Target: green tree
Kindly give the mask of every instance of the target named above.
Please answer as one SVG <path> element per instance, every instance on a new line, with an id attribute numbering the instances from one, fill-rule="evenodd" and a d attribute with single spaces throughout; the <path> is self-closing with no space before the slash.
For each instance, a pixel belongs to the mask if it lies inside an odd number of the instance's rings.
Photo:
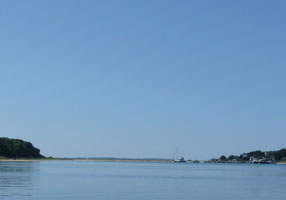
<path id="1" fill-rule="evenodd" d="M 225 161 L 226 161 L 226 156 L 222 155 L 220 158 L 220 160 Z"/>
<path id="2" fill-rule="evenodd" d="M 230 161 L 234 159 L 236 157 L 234 155 L 230 155 L 228 158 L 229 161 L 230 159 Z"/>
<path id="3" fill-rule="evenodd" d="M 44 157 L 40 154 L 40 150 L 36 148 L 32 145 L 32 143 L 17 139 L 11 139 L 7 138 L 3 137 L 5 138 L 0 138 L 0 157 L 13 158 L 42 158 Z"/>

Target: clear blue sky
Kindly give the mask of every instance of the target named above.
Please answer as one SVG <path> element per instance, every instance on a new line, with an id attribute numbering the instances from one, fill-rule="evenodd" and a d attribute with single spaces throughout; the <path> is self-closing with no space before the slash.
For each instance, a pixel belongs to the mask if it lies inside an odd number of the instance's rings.
<path id="1" fill-rule="evenodd" d="M 224 154 L 238 154 L 256 149 L 273 150 L 285 147 L 286 135 L 286 12 L 286 1 L 188 1 L 153 1 L 111 1 L 77 0 L 15 1 L 5 0 L 0 2 L 0 130 L 1 136 L 28 140 L 41 149 L 43 154 L 49 156 L 105 156 L 128 157 L 157 157 L 172 158 L 177 144 L 181 152 L 187 159 L 206 159 Z"/>

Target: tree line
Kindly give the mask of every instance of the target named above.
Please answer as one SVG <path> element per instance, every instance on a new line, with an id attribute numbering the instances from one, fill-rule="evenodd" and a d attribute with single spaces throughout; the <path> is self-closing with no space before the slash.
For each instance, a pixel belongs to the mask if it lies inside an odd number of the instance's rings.
<path id="1" fill-rule="evenodd" d="M 244 153 L 238 156 L 236 155 L 231 155 L 227 157 L 223 155 L 218 159 L 213 159 L 215 160 L 225 162 L 237 161 L 240 162 L 246 162 L 250 160 L 252 158 L 259 159 L 263 159 L 277 162 L 286 161 L 286 149 L 284 148 L 276 151 L 266 151 L 264 152 L 259 150 L 248 152 L 250 153 Z"/>
<path id="2" fill-rule="evenodd" d="M 28 142 L 18 139 L 12 139 L 4 137 L 0 138 L 0 157 L 5 158 L 15 158 L 13 159 L 20 158 L 44 158 L 44 156 L 40 154 L 40 150 L 39 149 L 34 147 L 32 143 Z"/>

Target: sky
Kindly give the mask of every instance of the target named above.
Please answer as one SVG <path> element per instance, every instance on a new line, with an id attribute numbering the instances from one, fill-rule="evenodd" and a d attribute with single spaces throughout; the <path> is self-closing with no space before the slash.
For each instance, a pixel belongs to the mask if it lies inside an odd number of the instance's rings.
<path id="1" fill-rule="evenodd" d="M 238 154 L 255 150 L 277 150 L 285 147 L 286 135 L 286 46 L 286 1 L 244 0 L 240 1 L 144 0 L 101 1 L 87 0 L 45 0 L 41 1 L 33 0 L 2 0 L 0 4 L 0 137 L 18 138 L 32 142 L 45 156 L 64 157 L 113 157 L 136 158 L 173 158 L 177 144 L 181 155 L 188 159 L 207 159 L 223 155 Z"/>

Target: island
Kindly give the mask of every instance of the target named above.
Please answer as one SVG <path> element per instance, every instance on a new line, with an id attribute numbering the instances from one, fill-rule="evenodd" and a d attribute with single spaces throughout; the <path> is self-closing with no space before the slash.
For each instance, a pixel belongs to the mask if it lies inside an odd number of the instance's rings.
<path id="1" fill-rule="evenodd" d="M 34 147 L 32 143 L 18 139 L 12 139 L 5 137 L 1 137 L 0 140 L 0 158 L 3 159 L 38 159 L 45 158 L 44 156 L 40 154 L 40 150 L 38 148 Z"/>
<path id="2" fill-rule="evenodd" d="M 215 163 L 256 163 L 260 164 L 275 163 L 286 163 L 286 148 L 275 151 L 263 151 L 259 150 L 253 151 L 246 153 L 244 153 L 238 156 L 239 155 L 231 155 L 227 157 L 223 155 L 218 158 L 213 158 L 208 161 L 208 162 Z"/>

